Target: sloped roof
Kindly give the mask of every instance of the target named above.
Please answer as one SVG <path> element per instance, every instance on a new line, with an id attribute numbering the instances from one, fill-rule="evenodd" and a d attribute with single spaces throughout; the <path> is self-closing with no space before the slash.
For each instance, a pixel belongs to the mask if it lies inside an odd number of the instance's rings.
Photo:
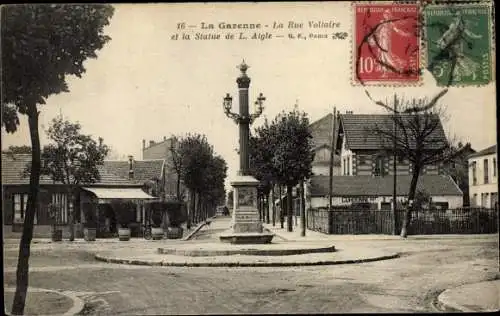
<path id="1" fill-rule="evenodd" d="M 340 125 L 344 133 L 344 139 L 347 143 L 348 148 L 352 150 L 363 149 L 381 149 L 385 148 L 383 138 L 373 131 L 380 129 L 392 128 L 393 122 L 392 114 L 340 114 Z M 426 139 L 426 149 L 437 149 L 442 148 L 447 141 L 441 122 L 438 115 L 433 115 L 432 120 L 438 120 L 438 126 Z M 410 122 L 410 118 L 415 116 L 412 114 L 400 114 L 401 118 L 406 122 Z M 414 142 L 409 143 L 414 146 Z"/>
<path id="2" fill-rule="evenodd" d="M 133 182 L 138 182 L 143 183 L 149 180 L 156 178 L 161 179 L 163 166 L 164 166 L 164 160 L 160 159 L 156 160 L 148 160 L 134 161 L 133 165 L 134 175 Z M 128 179 L 129 175 L 129 161 L 113 161 L 109 160 L 104 162 L 104 167 L 107 171 L 111 173 L 119 176 Z"/>
<path id="3" fill-rule="evenodd" d="M 393 176 L 384 177 L 362 176 L 333 176 L 333 196 L 391 196 L 393 193 Z M 425 189 L 431 195 L 447 195 L 462 196 L 462 192 L 454 181 L 448 175 L 421 175 L 417 185 L 417 189 Z M 329 177 L 318 175 L 311 177 L 311 196 L 327 196 L 329 193 Z M 408 195 L 411 180 L 411 176 L 402 176 L 397 176 L 397 195 L 402 196 Z"/>
<path id="4" fill-rule="evenodd" d="M 26 168 L 31 161 L 31 154 L 6 154 L 2 153 L 2 185 L 16 185 L 29 184 L 29 176 L 24 176 L 23 173 Z M 116 186 L 136 186 L 141 183 L 142 177 L 137 178 L 138 174 L 136 170 L 136 178 L 132 181 L 128 179 L 128 161 L 123 162 L 127 165 L 127 177 L 122 176 L 113 172 L 113 168 L 109 168 L 106 164 L 97 167 L 101 178 L 98 182 L 89 185 Z M 60 183 L 54 183 L 49 176 L 41 175 L 40 178 L 40 184 L 62 184 Z"/>
<path id="5" fill-rule="evenodd" d="M 331 113 L 310 124 L 309 126 L 313 139 L 314 147 L 316 151 L 323 148 L 327 148 L 330 149 L 332 145 L 332 136 L 333 114 Z M 339 167 L 340 163 L 340 155 L 334 155 L 334 165 Z M 337 123 L 336 130 L 338 132 L 339 127 Z M 315 165 L 319 162 L 315 161 Z M 338 133 L 336 132 L 335 135 Z"/>
<path id="6" fill-rule="evenodd" d="M 478 152 L 474 153 L 467 157 L 470 158 L 468 159 L 481 156 L 493 154 L 497 153 L 497 146 L 496 144 L 494 145 L 489 147 Z"/>
<path id="7" fill-rule="evenodd" d="M 2 153 L 2 160 L 1 164 L 2 168 L 1 172 L 2 174 L 2 185 L 9 184 L 29 184 L 29 176 L 22 175 L 31 161 L 31 154 L 10 154 Z M 50 177 L 41 174 L 40 179 L 40 184 L 54 184 Z"/>
<path id="8" fill-rule="evenodd" d="M 325 145 L 331 146 L 332 126 L 333 122 L 333 114 L 331 113 L 310 124 L 310 128 L 314 143 L 315 147 L 319 147 Z"/>

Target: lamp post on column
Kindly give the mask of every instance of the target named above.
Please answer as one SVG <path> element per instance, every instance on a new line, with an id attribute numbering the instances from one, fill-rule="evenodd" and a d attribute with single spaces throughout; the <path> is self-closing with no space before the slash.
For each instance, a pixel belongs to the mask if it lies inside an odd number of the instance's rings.
<path id="1" fill-rule="evenodd" d="M 239 91 L 239 113 L 231 112 L 232 106 L 232 98 L 228 92 L 223 99 L 223 105 L 224 113 L 238 125 L 239 129 L 239 153 L 240 163 L 237 177 L 231 183 L 234 189 L 232 226 L 228 232 L 220 235 L 221 241 L 236 243 L 270 243 L 273 237 L 273 234 L 263 232 L 262 224 L 258 217 L 257 200 L 257 188 L 259 181 L 252 177 L 249 173 L 249 130 L 250 126 L 262 113 L 264 108 L 263 104 L 266 99 L 261 92 L 255 102 L 255 112 L 250 115 L 249 108 L 249 88 L 251 80 L 246 73 L 249 67 L 244 60 L 238 67 L 241 73 L 236 80 Z"/>

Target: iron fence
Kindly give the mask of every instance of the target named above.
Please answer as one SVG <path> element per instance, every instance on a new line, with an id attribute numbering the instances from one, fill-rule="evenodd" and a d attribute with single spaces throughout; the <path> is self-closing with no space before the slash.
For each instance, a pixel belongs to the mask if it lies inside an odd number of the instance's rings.
<path id="1" fill-rule="evenodd" d="M 494 233 L 498 233 L 498 210 L 494 209 L 478 208 L 457 208 L 459 209 L 437 210 L 420 210 L 411 213 L 410 222 L 408 229 L 408 234 L 415 235 L 440 234 L 471 234 Z M 330 211 L 326 209 L 309 209 L 307 216 L 307 228 L 316 231 L 328 234 L 392 234 L 393 230 L 393 212 L 389 210 L 341 209 L 335 209 Z M 396 232 L 400 231 L 405 210 L 396 210 Z"/>

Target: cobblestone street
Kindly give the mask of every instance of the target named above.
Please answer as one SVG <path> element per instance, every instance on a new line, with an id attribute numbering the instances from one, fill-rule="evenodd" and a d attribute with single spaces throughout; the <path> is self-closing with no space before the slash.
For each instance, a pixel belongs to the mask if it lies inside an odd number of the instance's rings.
<path id="1" fill-rule="evenodd" d="M 432 305 L 438 294 L 448 288 L 498 277 L 498 247 L 496 235 L 447 237 L 382 240 L 334 240 L 337 248 L 364 246 L 384 248 L 404 253 L 400 258 L 369 263 L 306 267 L 255 267 L 241 268 L 161 267 L 138 266 L 98 263 L 90 253 L 96 250 L 126 245 L 131 251 L 152 242 L 138 239 L 127 243 L 119 243 L 98 241 L 93 244 L 85 243 L 34 244 L 30 264 L 30 287 L 69 291 L 86 302 L 82 314 L 140 314 L 277 313 L 378 312 L 428 312 L 437 311 Z M 14 287 L 17 246 L 11 239 L 4 247 L 5 268 L 4 287 Z M 195 243 L 214 242 L 221 230 L 216 224 L 203 229 L 190 241 L 166 240 L 162 243 Z"/>

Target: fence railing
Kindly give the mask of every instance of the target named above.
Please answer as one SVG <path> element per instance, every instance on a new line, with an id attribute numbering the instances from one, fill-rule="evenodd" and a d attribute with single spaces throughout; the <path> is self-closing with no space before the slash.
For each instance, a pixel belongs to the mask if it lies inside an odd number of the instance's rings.
<path id="1" fill-rule="evenodd" d="M 476 208 L 458 208 L 460 209 L 438 210 L 421 210 L 412 212 L 410 222 L 408 229 L 408 234 L 415 235 L 438 234 L 470 234 L 493 233 L 498 232 L 498 210 L 494 209 Z M 335 209 L 330 211 L 326 209 L 309 209 L 307 215 L 307 228 L 316 231 L 328 234 L 392 234 L 393 230 L 393 212 L 389 210 Z M 396 210 L 396 231 L 400 232 L 404 210 Z"/>

